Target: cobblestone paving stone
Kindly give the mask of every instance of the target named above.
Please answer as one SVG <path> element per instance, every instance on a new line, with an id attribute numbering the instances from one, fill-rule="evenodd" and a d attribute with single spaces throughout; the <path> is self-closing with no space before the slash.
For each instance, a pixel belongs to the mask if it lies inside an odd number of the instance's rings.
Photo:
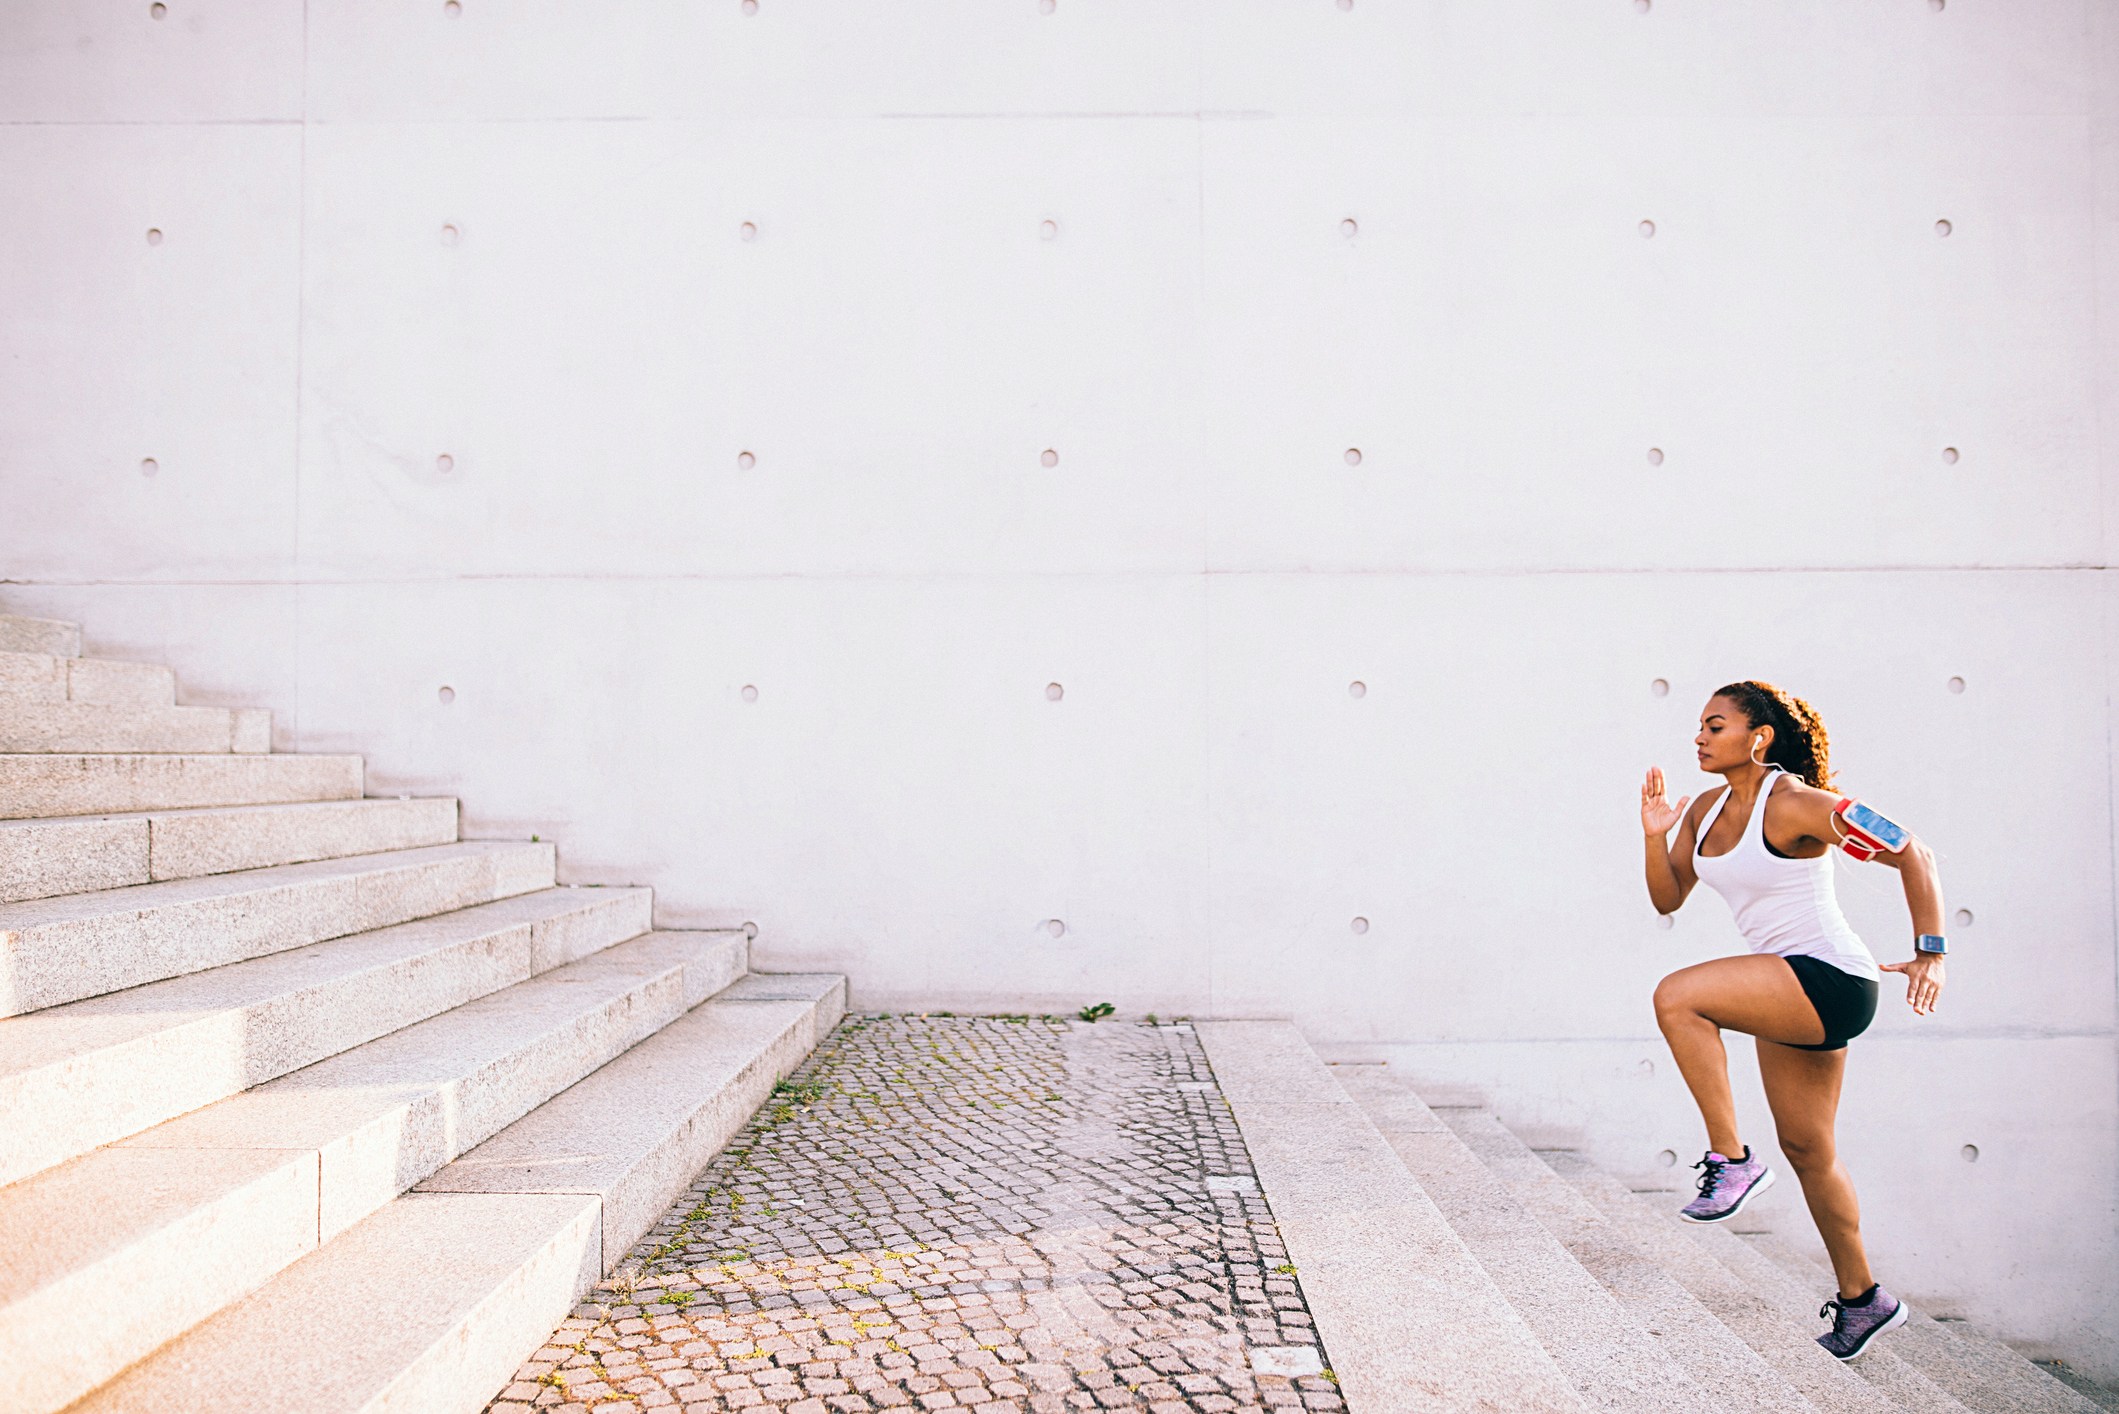
<path id="1" fill-rule="evenodd" d="M 861 1414 L 874 1410 L 1050 1414 L 1131 1409 L 1170 1414 L 1343 1409 L 1308 1311 L 1233 1119 L 1189 1026 L 1050 1019 L 850 1015 L 491 1404 L 489 1411 L 755 1410 L 757 1414 Z M 1311 1375 L 1255 1373 L 1252 1365 L 1314 1356 Z"/>

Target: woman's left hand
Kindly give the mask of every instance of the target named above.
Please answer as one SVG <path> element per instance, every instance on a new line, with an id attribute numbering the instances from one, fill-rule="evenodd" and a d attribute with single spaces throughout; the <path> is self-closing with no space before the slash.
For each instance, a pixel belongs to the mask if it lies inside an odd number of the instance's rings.
<path id="1" fill-rule="evenodd" d="M 1907 1000 L 1917 1014 L 1925 1015 L 1933 1012 L 1946 978 L 1944 960 L 1942 954 L 1924 953 L 1907 962 L 1881 965 L 1881 971 L 1905 974 L 1908 982 Z"/>

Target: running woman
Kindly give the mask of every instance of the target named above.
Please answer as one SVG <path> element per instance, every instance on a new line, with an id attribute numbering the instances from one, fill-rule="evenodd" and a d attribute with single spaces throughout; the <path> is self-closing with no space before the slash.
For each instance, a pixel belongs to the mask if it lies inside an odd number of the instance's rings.
<path id="1" fill-rule="evenodd" d="M 1875 1281 L 1861 1241 L 1857 1192 L 1837 1156 L 1834 1125 L 1850 1041 L 1874 1019 L 1881 972 L 1902 973 L 1914 1013 L 1931 1014 L 1944 981 L 1943 902 L 1933 854 L 1915 838 L 1873 857 L 1900 872 L 1916 941 L 1912 960 L 1879 965 L 1844 918 L 1835 897 L 1832 848 L 1851 838 L 1830 778 L 1826 729 L 1810 705 L 1764 682 L 1743 681 L 1720 688 L 1705 706 L 1695 741 L 1700 770 L 1722 776 L 1728 784 L 1670 804 L 1661 768 L 1649 769 L 1641 794 L 1648 892 L 1659 914 L 1675 913 L 1701 879 L 1725 898 L 1753 955 L 1715 959 L 1664 977 L 1653 996 L 1658 1022 L 1705 1121 L 1709 1150 L 1700 1164 L 1699 1195 L 1680 1215 L 1700 1224 L 1727 1221 L 1770 1185 L 1775 1175 L 1742 1141 L 1737 1125 L 1721 1032 L 1726 1028 L 1756 1037 L 1759 1066 L 1781 1149 L 1794 1169 L 1837 1275 L 1837 1294 L 1819 1312 L 1834 1324 L 1817 1342 L 1842 1361 L 1858 1357 L 1876 1336 L 1905 1322 L 1907 1309 Z"/>

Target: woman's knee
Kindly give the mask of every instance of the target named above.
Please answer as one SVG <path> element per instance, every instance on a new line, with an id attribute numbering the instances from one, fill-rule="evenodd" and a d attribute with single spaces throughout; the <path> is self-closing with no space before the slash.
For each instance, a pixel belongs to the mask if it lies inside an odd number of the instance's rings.
<path id="1" fill-rule="evenodd" d="M 1664 977 L 1657 986 L 1653 995 L 1654 1008 L 1659 1024 L 1667 1031 L 1672 1024 L 1691 1020 L 1698 1015 L 1691 993 L 1692 989 L 1680 973 Z"/>
<path id="2" fill-rule="evenodd" d="M 1792 1133 L 1783 1131 L 1777 1135 L 1779 1146 L 1792 1167 L 1800 1173 L 1827 1170 L 1837 1164 L 1836 1145 L 1831 1133 Z"/>

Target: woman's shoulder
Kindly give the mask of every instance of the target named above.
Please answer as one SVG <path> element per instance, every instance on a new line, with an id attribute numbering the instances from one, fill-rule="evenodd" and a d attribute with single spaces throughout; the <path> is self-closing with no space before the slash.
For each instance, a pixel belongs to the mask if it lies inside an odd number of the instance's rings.
<path id="1" fill-rule="evenodd" d="M 1689 819 L 1696 825 L 1728 791 L 1729 787 L 1725 784 L 1708 788 L 1700 793 L 1694 801 L 1688 812 Z"/>
<path id="2" fill-rule="evenodd" d="M 1772 798 L 1799 804 L 1814 804 L 1821 803 L 1835 807 L 1842 797 L 1837 791 L 1821 790 L 1789 772 L 1783 771 L 1776 775 L 1773 782 Z"/>

